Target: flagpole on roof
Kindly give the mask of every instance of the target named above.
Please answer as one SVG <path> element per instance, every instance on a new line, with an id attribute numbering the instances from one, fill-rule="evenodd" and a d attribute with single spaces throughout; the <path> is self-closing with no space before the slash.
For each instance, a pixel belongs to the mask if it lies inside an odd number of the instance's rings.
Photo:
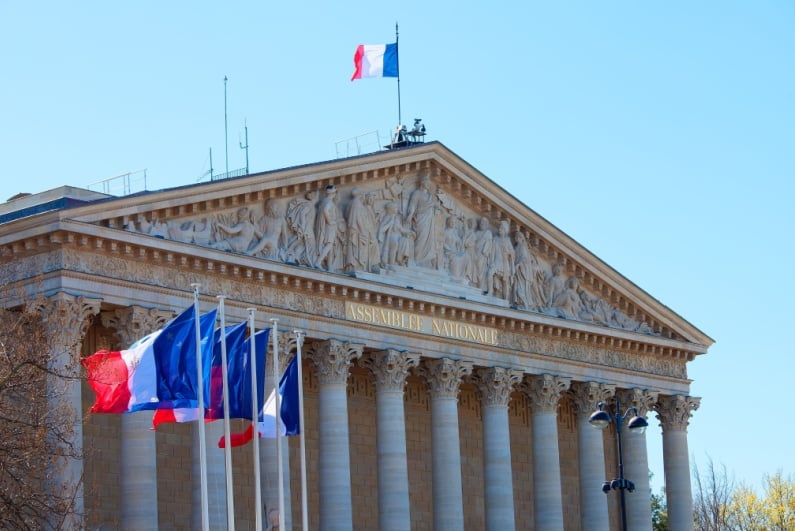
<path id="1" fill-rule="evenodd" d="M 249 316 L 249 327 L 251 365 L 252 405 L 252 425 L 254 430 L 253 445 L 253 458 L 255 493 L 255 526 L 256 531 L 262 531 L 263 527 L 261 482 L 260 467 L 259 433 L 258 422 L 259 411 L 258 392 L 259 384 L 257 377 L 256 342 L 254 338 L 255 334 L 255 308 L 248 308 Z"/>
<path id="2" fill-rule="evenodd" d="M 202 527 L 203 531 L 209 531 L 208 487 L 207 482 L 206 450 L 205 429 L 203 418 L 203 414 L 200 414 L 200 418 L 198 423 L 199 435 L 201 501 Z M 201 334 L 199 314 L 199 291 L 200 284 L 196 283 L 191 284 L 194 290 L 194 313 L 196 346 L 197 368 L 197 392 L 198 406 L 200 413 L 204 412 L 203 381 L 203 367 L 201 347 Z"/>
<path id="3" fill-rule="evenodd" d="M 281 407 L 280 385 L 281 375 L 279 365 L 278 340 L 278 319 L 271 317 L 272 327 L 273 362 L 275 393 L 275 429 L 277 462 L 279 520 L 279 529 L 285 529 L 285 505 L 283 479 L 284 475 L 282 458 Z"/>
<path id="4" fill-rule="evenodd" d="M 229 413 L 229 390 L 228 379 L 227 340 L 225 314 L 224 295 L 218 295 L 219 304 L 221 339 L 222 388 L 224 416 L 223 414 L 223 422 L 224 436 L 226 441 L 231 441 L 231 435 Z M 234 516 L 234 494 L 232 474 L 232 465 L 231 444 L 224 445 L 225 463 L 226 489 L 227 511 L 227 530 L 234 531 L 235 527 Z"/>
<path id="5" fill-rule="evenodd" d="M 402 127 L 401 106 L 400 86 L 399 63 L 399 48 L 398 43 L 399 39 L 398 24 L 396 20 L 396 43 L 397 55 L 398 69 L 397 82 L 398 104 L 398 128 Z"/>
<path id="6" fill-rule="evenodd" d="M 303 331 L 295 330 L 297 348 L 296 355 L 298 390 L 300 454 L 301 460 L 302 525 L 303 531 L 308 531 L 307 480 L 307 471 L 305 445 L 305 433 L 303 403 L 302 353 Z"/>

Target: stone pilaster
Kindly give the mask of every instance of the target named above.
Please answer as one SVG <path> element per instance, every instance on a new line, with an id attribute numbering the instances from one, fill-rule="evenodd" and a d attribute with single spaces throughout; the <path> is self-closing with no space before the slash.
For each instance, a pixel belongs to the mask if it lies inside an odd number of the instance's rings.
<path id="1" fill-rule="evenodd" d="M 361 365 L 370 369 L 375 378 L 376 389 L 377 443 L 378 471 L 379 531 L 399 531 L 411 528 L 404 400 L 404 392 L 407 378 L 410 368 L 418 366 L 420 355 L 389 349 L 373 353 L 362 360 Z"/>
<path id="2" fill-rule="evenodd" d="M 570 394 L 577 413 L 578 458 L 579 462 L 581 530 L 609 531 L 609 515 L 607 498 L 601 489 L 602 483 L 608 478 L 605 467 L 604 433 L 590 425 L 588 421 L 591 414 L 598 409 L 599 402 L 607 401 L 615 392 L 615 386 L 596 382 L 574 382 L 571 387 Z"/>
<path id="3" fill-rule="evenodd" d="M 59 413 L 53 416 L 63 425 L 54 426 L 50 444 L 62 445 L 58 453 L 63 456 L 62 460 L 53 460 L 53 474 L 46 487 L 59 499 L 65 493 L 72 493 L 73 505 L 73 520 L 65 522 L 67 527 L 82 528 L 84 511 L 83 460 L 82 402 L 79 358 L 81 354 L 82 341 L 91 323 L 92 317 L 99 312 L 101 301 L 60 292 L 32 306 L 28 309 L 41 315 L 50 342 L 49 365 L 53 375 L 47 377 L 47 401 L 49 410 Z"/>
<path id="4" fill-rule="evenodd" d="M 533 468 L 535 529 L 564 529 L 560 465 L 560 456 L 557 423 L 557 412 L 561 396 L 570 387 L 570 379 L 546 374 L 529 376 L 522 385 L 522 389 L 530 400 L 532 412 L 533 450 Z"/>
<path id="5" fill-rule="evenodd" d="M 360 358 L 363 352 L 364 345 L 331 339 L 326 341 L 314 343 L 308 353 L 308 358 L 313 362 L 318 380 L 319 454 L 320 530 L 350 530 L 353 526 L 352 508 L 347 395 L 347 383 L 351 361 Z"/>
<path id="6" fill-rule="evenodd" d="M 121 416 L 121 515 L 120 522 L 122 529 L 156 529 L 158 525 L 158 504 L 156 446 L 156 432 L 151 429 L 153 411 L 141 411 Z M 164 311 L 136 306 L 101 313 L 103 326 L 115 330 L 121 348 L 126 349 L 138 340 L 163 327 L 174 314 L 170 311 Z"/>
<path id="7" fill-rule="evenodd" d="M 688 531 L 693 531 L 693 514 L 692 495 L 687 434 L 687 427 L 692 414 L 700 405 L 700 398 L 678 395 L 671 396 L 659 396 L 655 408 L 662 430 L 666 496 L 668 511 L 669 527 L 673 529 Z"/>
<path id="8" fill-rule="evenodd" d="M 486 527 L 487 531 L 509 531 L 515 529 L 514 498 L 513 492 L 508 405 L 511 393 L 516 385 L 521 382 L 523 375 L 522 371 L 497 367 L 477 369 L 472 379 L 478 388 L 482 405 L 483 427 L 483 447 Z"/>
<path id="9" fill-rule="evenodd" d="M 652 527 L 651 517 L 649 472 L 646 434 L 633 433 L 630 429 L 622 429 L 622 437 L 625 477 L 635 484 L 635 492 L 626 492 L 627 523 L 628 531 L 651 531 Z M 657 401 L 658 392 L 635 388 L 631 389 L 622 389 L 617 392 L 620 401 L 621 411 L 616 414 L 624 414 L 628 408 L 632 407 L 636 408 L 638 416 L 646 417 Z"/>
<path id="10" fill-rule="evenodd" d="M 472 373 L 473 363 L 442 358 L 427 360 L 418 368 L 418 373 L 425 378 L 429 388 L 431 398 L 432 438 L 432 483 L 434 522 L 433 529 L 464 529 L 462 479 L 458 416 L 458 397 L 462 378 Z"/>

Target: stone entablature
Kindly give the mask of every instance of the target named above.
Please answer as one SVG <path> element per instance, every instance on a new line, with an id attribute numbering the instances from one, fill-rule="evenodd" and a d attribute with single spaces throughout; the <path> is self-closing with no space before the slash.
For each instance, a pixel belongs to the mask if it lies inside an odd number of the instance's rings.
<path id="1" fill-rule="evenodd" d="M 581 329 L 572 329 L 567 321 L 547 317 L 544 322 L 531 321 L 535 314 L 516 310 L 500 310 L 501 316 L 488 312 L 489 308 L 470 309 L 466 302 L 437 297 L 436 301 L 422 300 L 417 293 L 390 287 L 377 291 L 375 286 L 362 287 L 332 283 L 307 277 L 306 270 L 300 269 L 293 274 L 281 265 L 279 271 L 258 270 L 253 267 L 258 261 L 248 258 L 249 263 L 222 263 L 208 258 L 189 260 L 187 256 L 165 250 L 139 249 L 130 246 L 121 253 L 104 254 L 109 239 L 63 237 L 58 240 L 73 241 L 58 253 L 35 255 L 15 261 L 13 267 L 19 271 L 37 271 L 46 276 L 49 271 L 67 270 L 84 282 L 99 276 L 105 282 L 142 287 L 180 289 L 201 278 L 204 293 L 223 293 L 237 304 L 263 305 L 284 312 L 308 313 L 323 318 L 346 320 L 345 302 L 358 301 L 391 309 L 399 308 L 416 315 L 441 318 L 496 329 L 499 339 L 497 347 L 550 358 L 580 362 L 681 379 L 687 378 L 685 364 L 700 352 L 688 349 L 686 344 L 653 336 L 625 332 L 626 338 L 605 334 L 607 330 L 584 324 L 578 325 Z M 350 283 L 367 284 L 345 276 L 335 276 L 334 280 Z M 453 339 L 432 335 L 435 339 L 448 341 Z"/>

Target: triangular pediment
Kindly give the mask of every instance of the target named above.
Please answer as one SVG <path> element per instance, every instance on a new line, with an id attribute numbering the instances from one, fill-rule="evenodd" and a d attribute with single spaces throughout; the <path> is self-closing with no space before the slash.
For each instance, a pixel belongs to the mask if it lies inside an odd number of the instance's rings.
<path id="1" fill-rule="evenodd" d="M 490 305 L 543 317 L 692 344 L 694 352 L 706 351 L 711 339 L 623 276 L 440 143 L 434 142 L 410 148 L 262 173 L 254 175 L 113 199 L 63 212 L 64 218 L 223 253 L 237 254 L 333 275 L 342 275 Z"/>

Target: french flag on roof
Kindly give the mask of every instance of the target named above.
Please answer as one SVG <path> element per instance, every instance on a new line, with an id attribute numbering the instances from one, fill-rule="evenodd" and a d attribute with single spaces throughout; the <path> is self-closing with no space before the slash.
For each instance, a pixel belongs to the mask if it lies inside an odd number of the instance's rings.
<path id="1" fill-rule="evenodd" d="M 391 77 L 399 77 L 398 46 L 396 42 L 391 44 L 363 45 L 359 45 L 356 50 L 354 56 L 354 60 L 355 70 L 351 78 L 351 81 L 364 78 Z"/>

